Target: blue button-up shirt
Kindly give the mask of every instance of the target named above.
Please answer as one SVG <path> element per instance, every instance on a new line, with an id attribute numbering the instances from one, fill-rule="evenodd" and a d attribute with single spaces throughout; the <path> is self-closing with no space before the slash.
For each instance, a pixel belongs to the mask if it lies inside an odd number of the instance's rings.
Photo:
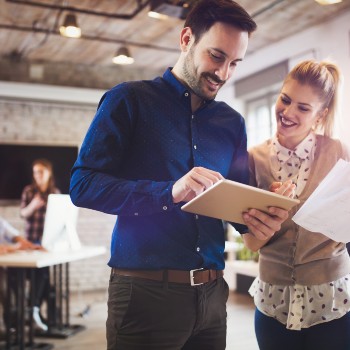
<path id="1" fill-rule="evenodd" d="M 118 215 L 112 238 L 109 266 L 130 269 L 172 269 L 187 270 L 204 267 L 220 270 L 224 268 L 224 228 L 221 220 L 195 215 L 181 211 L 181 205 L 174 205 L 172 197 L 173 184 L 195 166 L 202 166 L 219 172 L 226 178 L 244 183 L 248 183 L 248 174 L 245 125 L 243 117 L 223 102 L 209 101 L 194 113 L 191 110 L 191 93 L 168 69 L 163 76 L 150 81 L 140 81 L 123 83 L 110 90 L 102 97 L 96 114 L 88 131 L 73 169 L 70 190 L 72 201 L 78 206 Z M 243 226 L 237 225 L 238 231 Z"/>

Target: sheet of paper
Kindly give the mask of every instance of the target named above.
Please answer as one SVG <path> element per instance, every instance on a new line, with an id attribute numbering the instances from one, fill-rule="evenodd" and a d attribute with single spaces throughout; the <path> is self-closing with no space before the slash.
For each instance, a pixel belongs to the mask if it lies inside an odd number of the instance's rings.
<path id="1" fill-rule="evenodd" d="M 293 217 L 292 220 L 299 225 L 312 232 L 319 232 L 336 241 L 345 243 L 350 242 L 350 163 L 340 159 L 329 173 L 323 180 L 304 204 Z"/>

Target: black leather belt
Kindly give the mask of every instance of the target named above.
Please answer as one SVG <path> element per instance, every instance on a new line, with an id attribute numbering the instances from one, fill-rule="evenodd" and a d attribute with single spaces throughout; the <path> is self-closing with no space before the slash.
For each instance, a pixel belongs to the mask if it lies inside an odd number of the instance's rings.
<path id="1" fill-rule="evenodd" d="M 208 282 L 216 280 L 224 275 L 223 270 L 216 270 L 196 269 L 188 271 L 176 270 L 128 270 L 124 269 L 112 268 L 112 275 L 118 275 L 141 278 L 146 279 L 157 281 L 165 281 L 177 283 L 188 284 L 192 286 L 200 285 Z"/>

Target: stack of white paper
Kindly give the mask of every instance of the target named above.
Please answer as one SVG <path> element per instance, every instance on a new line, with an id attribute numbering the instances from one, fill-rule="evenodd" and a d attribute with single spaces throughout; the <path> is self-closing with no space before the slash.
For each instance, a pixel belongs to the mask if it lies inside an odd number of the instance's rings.
<path id="1" fill-rule="evenodd" d="M 314 232 L 319 232 L 338 242 L 350 242 L 350 163 L 340 159 L 337 163 L 304 204 L 292 218 L 294 222 L 308 230 Z"/>

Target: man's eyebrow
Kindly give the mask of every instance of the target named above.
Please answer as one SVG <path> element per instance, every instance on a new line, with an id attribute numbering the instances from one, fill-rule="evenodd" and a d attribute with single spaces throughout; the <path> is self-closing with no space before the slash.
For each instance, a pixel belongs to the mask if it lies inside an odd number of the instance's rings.
<path id="1" fill-rule="evenodd" d="M 226 57 L 228 56 L 224 51 L 218 48 L 214 48 L 216 47 L 212 48 L 212 49 Z M 232 61 L 236 62 L 243 61 L 243 58 L 238 58 Z"/>

